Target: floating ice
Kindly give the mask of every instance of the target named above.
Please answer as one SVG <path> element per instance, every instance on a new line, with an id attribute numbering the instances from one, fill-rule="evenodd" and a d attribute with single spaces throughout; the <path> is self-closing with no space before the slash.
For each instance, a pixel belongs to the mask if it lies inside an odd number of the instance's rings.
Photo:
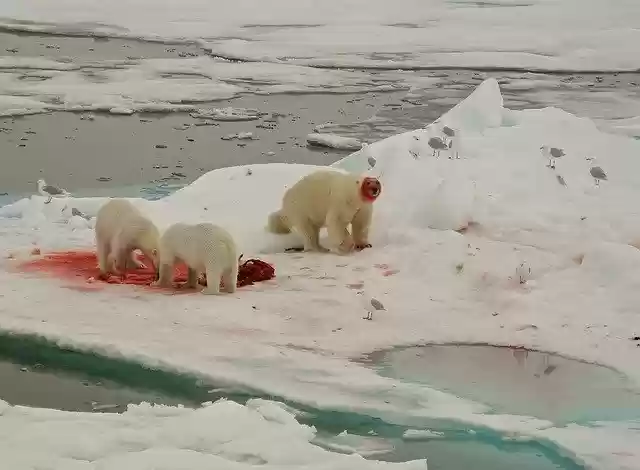
<path id="1" fill-rule="evenodd" d="M 615 6 L 599 0 L 530 1 L 526 2 L 498 1 L 481 3 L 472 1 L 443 2 L 439 0 L 399 0 L 392 3 L 382 0 L 316 3 L 312 1 L 275 0 L 265 4 L 257 4 L 251 0 L 239 0 L 221 5 L 198 0 L 164 4 L 160 9 L 154 0 L 102 2 L 98 0 L 68 0 L 54 4 L 45 0 L 4 0 L 0 7 L 2 26 L 10 30 L 96 36 L 141 37 L 156 40 L 169 39 L 181 41 L 197 40 L 214 55 L 234 59 L 348 67 L 361 66 L 395 69 L 402 67 L 521 68 L 548 70 L 636 70 L 640 64 L 634 45 L 640 43 L 640 11 L 635 0 L 617 0 Z"/>
<path id="2" fill-rule="evenodd" d="M 307 135 L 306 139 L 308 144 L 314 146 L 325 147 L 343 150 L 358 150 L 362 148 L 362 143 L 356 138 L 345 137 L 334 134 L 312 133 Z"/>
<path id="3" fill-rule="evenodd" d="M 192 117 L 197 118 L 209 119 L 217 121 L 249 121 L 256 120 L 266 113 L 261 113 L 259 110 L 227 107 L 228 108 L 221 108 L 201 109 L 191 114 Z"/>

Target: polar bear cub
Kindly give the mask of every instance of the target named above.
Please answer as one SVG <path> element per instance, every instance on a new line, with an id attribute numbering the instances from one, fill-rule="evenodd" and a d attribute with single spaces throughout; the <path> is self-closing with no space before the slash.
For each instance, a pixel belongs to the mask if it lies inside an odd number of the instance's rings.
<path id="1" fill-rule="evenodd" d="M 187 286 L 191 288 L 197 287 L 198 278 L 201 273 L 206 273 L 207 287 L 202 290 L 202 294 L 220 294 L 220 279 L 224 284 L 224 290 L 228 293 L 235 293 L 238 274 L 238 256 L 236 244 L 229 232 L 218 226 L 208 223 L 201 223 L 193 225 L 182 223 L 176 223 L 169 227 L 161 237 L 160 244 L 159 279 L 154 285 L 162 287 L 170 287 L 173 281 L 174 267 L 175 263 L 180 260 L 188 266 L 188 275 Z"/>
<path id="2" fill-rule="evenodd" d="M 127 268 L 145 266 L 136 260 L 134 252 L 137 248 L 152 262 L 155 269 L 158 265 L 158 248 L 160 237 L 158 229 L 153 222 L 142 214 L 132 203 L 125 199 L 112 199 L 101 207 L 96 215 L 95 234 L 98 262 L 101 275 L 118 271 L 125 273 Z"/>
<path id="3" fill-rule="evenodd" d="M 269 215 L 267 230 L 277 234 L 289 233 L 294 228 L 304 239 L 304 251 L 330 251 L 319 244 L 319 232 L 322 227 L 327 228 L 332 250 L 342 254 L 349 252 L 354 248 L 359 249 L 370 247 L 368 239 L 373 211 L 373 204 L 381 192 L 382 186 L 377 178 L 360 176 L 333 170 L 318 170 L 303 177 L 285 192 L 280 210 Z M 352 234 L 347 230 L 350 224 L 352 229 Z"/>

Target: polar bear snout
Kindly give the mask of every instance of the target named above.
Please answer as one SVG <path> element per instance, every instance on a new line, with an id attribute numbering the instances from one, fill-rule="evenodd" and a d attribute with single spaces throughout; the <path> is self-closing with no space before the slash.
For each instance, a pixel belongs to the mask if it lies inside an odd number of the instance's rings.
<path id="1" fill-rule="evenodd" d="M 361 194 L 364 200 L 371 202 L 377 199 L 381 192 L 382 188 L 381 182 L 376 178 L 371 177 L 367 177 L 362 181 L 361 188 Z"/>

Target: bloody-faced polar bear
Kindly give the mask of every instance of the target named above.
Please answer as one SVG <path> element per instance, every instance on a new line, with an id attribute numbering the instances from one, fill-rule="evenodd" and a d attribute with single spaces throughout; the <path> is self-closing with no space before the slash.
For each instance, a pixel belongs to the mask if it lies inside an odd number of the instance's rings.
<path id="1" fill-rule="evenodd" d="M 224 290 L 229 293 L 234 293 L 236 289 L 238 270 L 238 257 L 236 245 L 231 235 L 224 229 L 209 223 L 203 223 L 192 225 L 181 223 L 176 223 L 169 227 L 161 237 L 160 244 L 159 278 L 155 286 L 168 287 L 173 283 L 174 267 L 175 263 L 180 260 L 188 266 L 188 275 L 187 286 L 193 288 L 197 286 L 198 278 L 201 273 L 206 273 L 207 287 L 201 291 L 205 294 L 220 294 L 220 279 L 224 283 Z"/>
<path id="2" fill-rule="evenodd" d="M 109 272 L 119 271 L 125 272 L 127 268 L 144 266 L 135 259 L 134 250 L 138 249 L 153 263 L 153 267 L 157 268 L 158 246 L 160 237 L 158 229 L 152 221 L 146 217 L 132 204 L 128 200 L 119 198 L 110 200 L 99 209 L 96 217 L 95 234 L 98 262 L 101 275 L 105 275 Z"/>
<path id="3" fill-rule="evenodd" d="M 273 233 L 289 233 L 293 228 L 304 237 L 304 251 L 329 251 L 319 244 L 319 230 L 326 226 L 332 250 L 340 253 L 347 253 L 354 248 L 359 249 L 370 247 L 368 237 L 373 211 L 373 204 L 380 194 L 382 187 L 378 178 L 360 176 L 331 170 L 319 170 L 305 176 L 285 192 L 280 210 L 271 214 L 268 219 L 268 230 Z M 352 233 L 347 229 L 350 223 L 352 227 Z"/>

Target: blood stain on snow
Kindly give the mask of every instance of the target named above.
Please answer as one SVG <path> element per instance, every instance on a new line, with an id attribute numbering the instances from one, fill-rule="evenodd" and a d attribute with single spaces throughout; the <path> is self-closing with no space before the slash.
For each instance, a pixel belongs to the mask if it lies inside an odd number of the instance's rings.
<path id="1" fill-rule="evenodd" d="M 63 280 L 85 281 L 81 284 L 75 283 L 66 287 L 87 292 L 100 290 L 104 284 L 123 284 L 134 285 L 158 291 L 173 291 L 175 290 L 151 287 L 151 283 L 155 280 L 156 274 L 150 263 L 142 259 L 146 267 L 127 270 L 126 278 L 116 275 L 109 275 L 105 278 L 101 276 L 98 267 L 96 254 L 91 251 L 67 251 L 48 253 L 43 256 L 23 262 L 18 265 L 18 270 L 27 273 L 45 273 Z M 238 287 L 249 285 L 254 283 L 271 279 L 275 277 L 275 269 L 268 263 L 258 260 L 248 260 L 240 266 L 238 277 Z M 189 289 L 180 289 L 181 285 L 187 281 L 187 267 L 179 262 L 175 267 L 174 280 L 174 287 L 184 292 L 194 292 Z M 198 283 L 206 286 L 206 278 L 201 278 Z"/>

